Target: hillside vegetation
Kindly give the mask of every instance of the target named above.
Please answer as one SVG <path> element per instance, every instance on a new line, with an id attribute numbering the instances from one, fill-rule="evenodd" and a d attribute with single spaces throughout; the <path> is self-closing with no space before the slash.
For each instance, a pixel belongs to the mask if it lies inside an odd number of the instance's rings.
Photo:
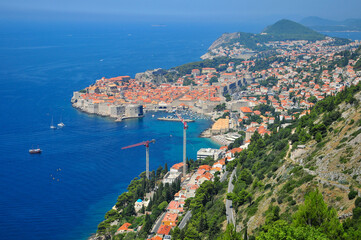
<path id="1" fill-rule="evenodd" d="M 274 40 L 311 40 L 309 41 L 321 40 L 325 38 L 325 36 L 313 30 L 298 23 L 289 20 L 283 19 L 270 26 L 269 26 L 262 32 L 271 35 Z"/>
<path id="2" fill-rule="evenodd" d="M 236 167 L 238 172 L 234 192 L 226 196 L 236 202 L 238 222 L 242 229 L 248 228 L 251 233 L 257 236 L 266 236 L 270 235 L 268 228 L 283 228 L 283 231 L 299 231 L 288 227 L 293 222 L 294 226 L 313 227 L 312 231 L 316 231 L 324 234 L 325 239 L 360 239 L 352 237 L 355 230 L 360 237 L 361 226 L 358 215 L 343 223 L 338 220 L 338 216 L 343 217 L 351 216 L 355 206 L 354 199 L 358 194 L 361 187 L 360 183 L 361 159 L 360 150 L 361 134 L 361 113 L 358 108 L 361 97 L 360 92 L 361 84 L 347 89 L 336 96 L 330 96 L 317 103 L 310 114 L 299 119 L 295 124 L 263 138 L 257 135 L 253 136 L 251 144 L 247 150 L 242 152 L 236 161 L 228 168 Z M 324 213 L 324 221 L 335 225 L 326 227 L 320 223 L 300 224 L 302 218 L 300 211 L 310 211 L 313 206 L 308 202 L 307 198 L 322 198 L 322 194 L 328 206 L 333 208 L 332 212 Z M 351 221 L 355 226 L 351 229 L 348 225 Z M 301 205 L 306 195 L 306 206 Z M 292 239 L 314 239 L 307 237 L 303 238 L 289 238 Z M 297 145 L 306 145 L 303 147 L 298 149 Z M 316 200 L 315 204 L 322 201 Z M 281 222 L 274 222 L 281 219 Z"/>
<path id="3" fill-rule="evenodd" d="M 223 34 L 220 38 L 215 41 L 209 49 L 210 50 L 217 48 L 217 47 L 231 45 L 237 43 L 245 47 L 253 50 L 260 51 L 268 50 L 270 48 L 262 44 L 271 41 L 301 40 L 306 40 L 310 41 L 323 40 L 325 36 L 313 30 L 298 23 L 289 20 L 283 19 L 270 26 L 266 27 L 264 31 L 259 34 L 247 33 L 243 32 L 233 33 L 229 33 Z"/>
<path id="4" fill-rule="evenodd" d="M 236 168 L 236 176 L 233 181 L 234 185 L 234 191 L 227 194 L 222 187 L 209 182 L 203 184 L 193 200 L 188 205 L 195 213 L 187 227 L 182 230 L 177 229 L 173 239 L 309 239 L 361 239 L 361 198 L 357 197 L 361 188 L 361 155 L 360 151 L 361 135 L 361 112 L 359 107 L 361 100 L 361 83 L 356 86 L 349 87 L 335 96 L 328 96 L 324 100 L 317 102 L 309 114 L 304 116 L 285 128 L 280 128 L 279 124 L 271 126 L 272 134 L 262 137 L 257 132 L 252 136 L 250 145 L 244 150 L 232 161 L 227 164 L 227 170 L 232 171 Z M 223 225 L 218 222 L 223 219 L 225 213 L 220 204 L 223 197 L 233 201 L 233 207 L 236 213 L 236 227 L 229 224 L 224 220 Z M 211 230 L 210 225 L 215 223 L 211 215 L 216 213 L 217 225 L 216 230 Z"/>

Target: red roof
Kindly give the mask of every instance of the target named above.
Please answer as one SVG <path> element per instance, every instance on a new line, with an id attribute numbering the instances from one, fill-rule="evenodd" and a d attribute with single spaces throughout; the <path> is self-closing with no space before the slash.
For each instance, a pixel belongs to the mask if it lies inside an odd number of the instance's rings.
<path id="1" fill-rule="evenodd" d="M 241 148 L 234 148 L 230 150 L 232 152 L 230 153 L 236 154 L 234 153 L 240 152 L 244 149 Z"/>
<path id="2" fill-rule="evenodd" d="M 118 231 L 124 230 L 128 230 L 129 226 L 131 226 L 131 224 L 129 223 L 124 223 L 119 229 L 118 227 Z"/>
<path id="3" fill-rule="evenodd" d="M 211 170 L 211 166 L 207 165 L 203 165 L 199 166 L 200 167 L 197 169 L 202 170 L 210 171 Z"/>
<path id="4" fill-rule="evenodd" d="M 161 225 L 157 233 L 157 234 L 164 235 L 169 235 L 170 229 L 171 231 L 171 226 L 167 225 Z"/>
<path id="5" fill-rule="evenodd" d="M 162 237 L 158 236 L 154 236 L 156 237 L 153 237 L 149 239 L 146 240 L 162 240 Z"/>
<path id="6" fill-rule="evenodd" d="M 252 110 L 248 107 L 241 107 L 240 110 L 244 113 L 252 113 Z"/>
<path id="7" fill-rule="evenodd" d="M 178 164 L 174 164 L 171 168 L 179 170 L 177 169 L 180 169 L 183 165 L 183 163 L 176 163 Z"/>

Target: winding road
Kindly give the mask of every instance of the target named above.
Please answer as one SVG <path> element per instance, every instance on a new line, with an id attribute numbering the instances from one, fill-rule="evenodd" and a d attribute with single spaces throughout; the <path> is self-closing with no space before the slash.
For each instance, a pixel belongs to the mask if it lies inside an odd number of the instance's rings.
<path id="1" fill-rule="evenodd" d="M 226 211 L 227 221 L 228 223 L 232 223 L 235 227 L 235 215 L 233 207 L 232 202 L 231 200 L 226 199 Z M 236 169 L 233 170 L 228 183 L 228 188 L 227 193 L 229 193 L 233 191 L 234 186 L 232 182 L 234 176 L 236 172 Z"/>

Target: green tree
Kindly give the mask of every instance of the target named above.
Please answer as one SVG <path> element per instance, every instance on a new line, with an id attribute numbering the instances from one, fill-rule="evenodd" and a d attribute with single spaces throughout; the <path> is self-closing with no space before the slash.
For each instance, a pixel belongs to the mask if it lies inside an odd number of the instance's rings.
<path id="1" fill-rule="evenodd" d="M 314 96 L 312 96 L 308 98 L 307 101 L 312 103 L 316 103 L 317 102 L 317 98 Z"/>
<path id="2" fill-rule="evenodd" d="M 242 181 L 243 181 L 248 185 L 252 183 L 253 181 L 253 179 L 251 171 L 245 168 L 246 169 L 242 169 L 241 173 L 240 171 L 240 176 L 237 178 Z"/>
<path id="3" fill-rule="evenodd" d="M 350 193 L 349 191 L 348 196 L 349 200 L 351 200 L 355 198 L 358 194 L 358 191 L 353 189 L 352 185 L 350 188 Z"/>
<path id="4" fill-rule="evenodd" d="M 179 239 L 180 239 L 181 230 L 180 230 L 178 226 L 176 226 L 171 232 L 171 234 L 172 238 L 176 240 Z"/>
<path id="5" fill-rule="evenodd" d="M 222 111 L 226 109 L 226 104 L 224 103 L 220 104 L 219 104 L 213 109 L 216 111 Z"/>
<path id="6" fill-rule="evenodd" d="M 199 232 L 203 232 L 207 230 L 208 228 L 207 218 L 205 214 L 204 215 L 204 211 L 201 211 L 201 215 L 199 219 L 198 230 Z"/>
<path id="7" fill-rule="evenodd" d="M 304 204 L 299 206 L 299 210 L 294 214 L 294 218 L 293 223 L 296 227 L 300 226 L 303 227 L 308 226 L 313 227 L 318 229 L 332 239 L 340 239 L 343 233 L 343 229 L 338 219 L 336 210 L 333 208 L 328 208 L 327 204 L 324 202 L 322 194 L 316 188 L 316 191 L 312 191 L 306 196 Z"/>
<path id="8" fill-rule="evenodd" d="M 185 240 L 201 240 L 201 238 L 198 231 L 197 230 L 192 224 L 189 224 L 189 225 L 185 233 Z"/>
<path id="9" fill-rule="evenodd" d="M 166 201 L 164 201 L 158 205 L 158 209 L 162 211 L 164 211 L 167 206 L 168 206 L 168 202 Z"/>
<path id="10" fill-rule="evenodd" d="M 164 176 L 168 171 L 168 166 L 166 162 L 164 166 L 163 172 Z"/>
<path id="11" fill-rule="evenodd" d="M 147 234 L 148 234 L 152 227 L 152 222 L 150 217 L 148 213 L 147 215 L 146 213 L 143 225 L 142 232 L 146 233 Z"/>
<path id="12" fill-rule="evenodd" d="M 212 83 L 217 83 L 218 82 L 218 78 L 214 76 L 210 79 L 209 84 L 212 85 L 214 84 Z"/>
<path id="13" fill-rule="evenodd" d="M 322 140 L 322 134 L 319 132 L 317 132 L 315 136 L 315 140 L 318 142 L 321 142 Z"/>
<path id="14" fill-rule="evenodd" d="M 157 180 L 161 178 L 161 176 L 163 168 L 162 166 L 159 166 L 157 170 L 156 171 L 156 178 Z"/>
<path id="15" fill-rule="evenodd" d="M 260 233 L 256 239 L 259 240 L 330 240 L 326 235 L 315 228 L 310 226 L 306 226 L 302 227 L 300 226 L 296 227 L 283 220 L 278 220 L 271 225 L 267 230 Z"/>
<path id="16" fill-rule="evenodd" d="M 236 232 L 236 230 L 233 224 L 228 224 L 226 230 L 222 236 L 217 239 L 220 240 L 242 240 L 241 234 Z"/>
<path id="17" fill-rule="evenodd" d="M 131 203 L 130 205 L 129 203 L 125 209 L 124 208 L 123 215 L 128 217 L 132 216 L 136 214 L 134 207 L 134 203 Z"/>
<path id="18" fill-rule="evenodd" d="M 111 239 L 116 240 L 123 240 L 124 238 L 124 234 L 118 234 L 116 235 Z"/>

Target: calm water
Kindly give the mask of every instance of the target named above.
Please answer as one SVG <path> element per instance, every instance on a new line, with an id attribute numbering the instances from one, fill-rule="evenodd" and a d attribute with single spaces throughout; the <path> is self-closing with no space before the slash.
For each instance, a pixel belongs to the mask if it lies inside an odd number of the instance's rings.
<path id="1" fill-rule="evenodd" d="M 84 88 L 103 76 L 134 75 L 138 72 L 159 67 L 168 68 L 192 61 L 197 61 L 215 39 L 224 31 L 237 31 L 230 26 L 182 26 L 152 27 L 148 25 L 127 25 L 85 26 L 43 25 L 35 24 L 11 26 L 2 24 L 0 33 L 0 108 L 1 112 L 0 125 L 0 239 L 85 239 L 94 232 L 105 214 L 115 203 L 118 195 L 123 192 L 130 181 L 145 169 L 145 148 L 141 147 L 120 151 L 121 147 L 154 138 L 157 142 L 150 147 L 150 166 L 152 170 L 167 162 L 169 166 L 182 160 L 182 127 L 180 123 L 157 121 L 149 115 L 140 120 L 132 120 L 116 123 L 108 119 L 81 113 L 71 107 L 70 101 L 73 91 Z M 204 120 L 189 124 L 188 139 L 188 157 L 195 158 L 197 150 L 202 147 L 216 147 L 210 140 L 197 138 L 200 132 L 208 127 L 211 122 Z M 62 129 L 54 130 L 48 129 L 53 116 L 55 125 L 62 119 L 66 126 Z M 42 155 L 29 155 L 28 148 L 39 145 L 43 150 Z"/>

